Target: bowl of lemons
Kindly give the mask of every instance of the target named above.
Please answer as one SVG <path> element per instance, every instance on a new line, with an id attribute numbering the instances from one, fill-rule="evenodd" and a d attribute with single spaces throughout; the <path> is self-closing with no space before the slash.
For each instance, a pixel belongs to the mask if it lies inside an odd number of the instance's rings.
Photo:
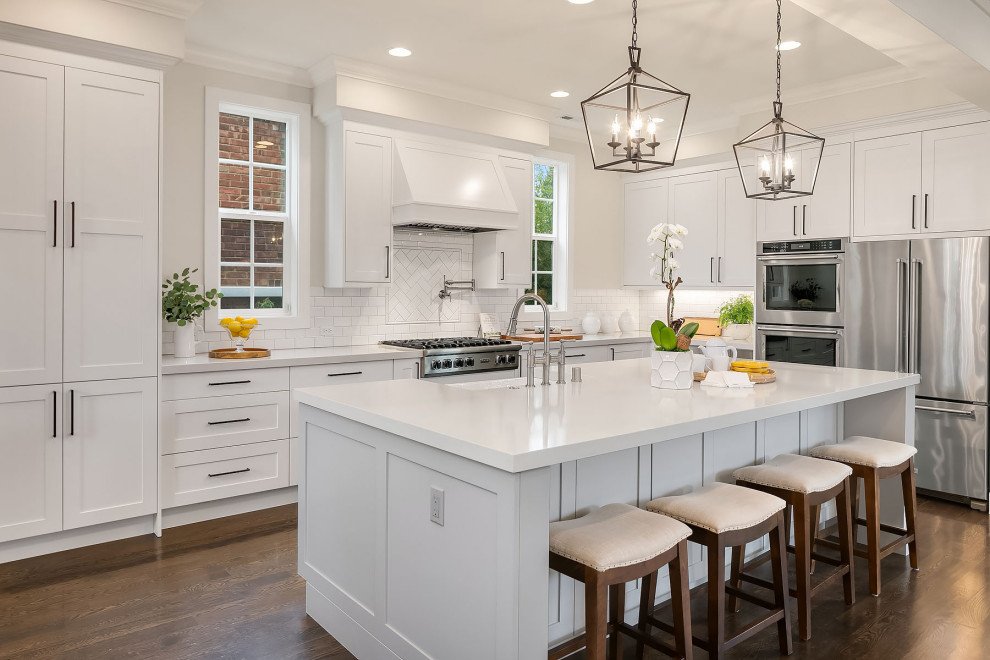
<path id="1" fill-rule="evenodd" d="M 228 333 L 235 346 L 236 352 L 243 352 L 245 343 L 249 338 L 253 329 L 259 324 L 256 318 L 246 318 L 239 316 L 234 317 L 222 318 L 219 323 Z"/>

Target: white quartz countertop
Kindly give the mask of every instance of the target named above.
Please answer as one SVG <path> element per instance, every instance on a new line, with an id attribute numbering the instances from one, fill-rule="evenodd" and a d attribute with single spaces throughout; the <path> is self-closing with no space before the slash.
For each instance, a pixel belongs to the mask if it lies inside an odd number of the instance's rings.
<path id="1" fill-rule="evenodd" d="M 634 331 L 627 333 L 601 333 L 593 335 L 583 335 L 582 339 L 578 340 L 567 340 L 565 344 L 569 347 L 603 345 L 631 344 L 652 342 L 652 338 L 649 332 L 643 331 Z M 555 350 L 559 342 L 555 341 L 550 341 L 551 345 Z M 534 342 L 539 346 L 542 342 L 542 338 Z"/>
<path id="2" fill-rule="evenodd" d="M 404 349 L 374 344 L 357 346 L 332 348 L 272 349 L 270 357 L 253 359 L 211 359 L 206 352 L 191 358 L 162 357 L 162 375 L 187 373 L 259 368 L 267 368 L 357 362 L 381 360 L 414 359 L 421 357 L 421 351 Z"/>
<path id="3" fill-rule="evenodd" d="M 649 386 L 649 359 L 583 364 L 583 382 L 525 388 L 523 378 L 462 387 L 427 380 L 404 380 L 295 389 L 299 402 L 505 471 L 519 472 L 728 427 L 915 385 L 921 378 L 913 374 L 774 363 L 778 382 L 739 390 L 713 389 L 696 384 L 689 390 L 662 390 Z"/>

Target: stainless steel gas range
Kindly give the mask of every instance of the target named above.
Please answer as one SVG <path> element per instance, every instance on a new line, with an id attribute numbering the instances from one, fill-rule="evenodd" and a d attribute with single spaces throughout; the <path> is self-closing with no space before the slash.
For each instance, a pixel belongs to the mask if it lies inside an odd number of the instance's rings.
<path id="1" fill-rule="evenodd" d="M 434 339 L 390 340 L 381 342 L 382 344 L 422 352 L 419 374 L 424 378 L 445 377 L 445 382 L 464 382 L 468 381 L 501 378 L 508 378 L 518 375 L 520 345 L 506 340 L 469 337 Z"/>

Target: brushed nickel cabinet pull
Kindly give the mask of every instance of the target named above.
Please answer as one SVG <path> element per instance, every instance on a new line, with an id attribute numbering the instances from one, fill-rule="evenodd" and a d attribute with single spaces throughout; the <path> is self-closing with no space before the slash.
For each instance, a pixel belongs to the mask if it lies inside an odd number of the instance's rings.
<path id="1" fill-rule="evenodd" d="M 390 246 L 385 246 L 386 252 L 386 271 L 385 278 L 386 280 L 390 279 Z"/>
<path id="2" fill-rule="evenodd" d="M 807 236 L 806 225 L 806 216 L 807 204 L 802 205 L 802 235 Z"/>
<path id="3" fill-rule="evenodd" d="M 76 233 L 75 229 L 76 221 L 76 202 L 74 201 L 70 203 L 71 215 L 71 242 L 70 247 L 75 248 L 76 246 Z"/>
<path id="4" fill-rule="evenodd" d="M 250 472 L 250 468 L 244 468 L 242 469 L 229 471 L 225 472 L 217 473 L 209 473 L 208 476 L 210 478 Z"/>
<path id="5" fill-rule="evenodd" d="M 53 240 L 52 247 L 57 247 L 58 216 L 58 201 L 53 199 Z"/>
<path id="6" fill-rule="evenodd" d="M 74 436 L 74 389 L 70 389 L 70 436 Z"/>
<path id="7" fill-rule="evenodd" d="M 923 226 L 926 230 L 929 226 L 929 220 L 928 205 L 929 193 L 924 194 L 923 209 Z"/>
<path id="8" fill-rule="evenodd" d="M 251 418 L 241 418 L 239 419 L 225 420 L 208 422 L 208 425 L 220 425 L 224 424 L 237 423 L 251 421 Z"/>
<path id="9" fill-rule="evenodd" d="M 792 208 L 792 232 L 795 237 L 798 235 L 797 228 L 796 210 L 797 206 L 795 204 Z"/>
<path id="10" fill-rule="evenodd" d="M 505 252 L 503 251 L 500 253 L 501 257 L 501 270 L 500 281 L 505 281 Z"/>
<path id="11" fill-rule="evenodd" d="M 916 229 L 916 207 L 917 195 L 912 195 L 911 221 L 912 229 Z"/>
<path id="12" fill-rule="evenodd" d="M 58 430 L 57 427 L 57 390 L 53 390 L 53 417 L 52 438 L 56 438 Z"/>

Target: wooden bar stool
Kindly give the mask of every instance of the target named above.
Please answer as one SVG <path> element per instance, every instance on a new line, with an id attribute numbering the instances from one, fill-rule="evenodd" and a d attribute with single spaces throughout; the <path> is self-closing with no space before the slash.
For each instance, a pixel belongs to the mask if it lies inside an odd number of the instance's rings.
<path id="1" fill-rule="evenodd" d="M 919 570 L 916 536 L 916 510 L 917 506 L 914 471 L 914 456 L 917 452 L 916 448 L 902 443 L 862 436 L 853 436 L 838 444 L 817 446 L 810 451 L 812 455 L 844 464 L 852 469 L 851 491 L 852 495 L 853 527 L 865 525 L 867 533 L 867 543 L 865 549 L 856 544 L 854 554 L 868 559 L 869 582 L 871 593 L 875 596 L 880 596 L 880 560 L 907 544 L 912 570 Z M 880 480 L 900 476 L 905 511 L 906 525 L 904 529 L 880 522 Z M 858 481 L 863 478 L 866 497 L 865 519 L 858 517 Z M 898 538 L 884 546 L 880 546 L 880 531 L 895 534 Z M 836 547 L 833 542 L 821 538 L 817 543 L 830 547 Z"/>
<path id="2" fill-rule="evenodd" d="M 691 528 L 690 541 L 706 546 L 708 555 L 708 639 L 693 638 L 693 644 L 708 652 L 710 658 L 723 657 L 726 651 L 773 624 L 777 625 L 779 648 L 782 655 L 791 655 L 792 647 L 786 577 L 786 556 L 784 530 L 784 500 L 763 492 L 725 483 L 714 483 L 689 494 L 655 499 L 646 505 L 647 509 L 682 521 Z M 725 549 L 743 545 L 769 534 L 773 579 L 771 586 L 774 596 L 771 602 L 725 583 Z M 726 593 L 763 607 L 770 611 L 766 616 L 751 623 L 729 639 L 725 638 Z M 667 625 L 651 616 L 648 622 L 663 629 Z"/>
<path id="3" fill-rule="evenodd" d="M 743 467 L 733 472 L 738 485 L 759 490 L 776 496 L 786 501 L 785 519 L 789 519 L 793 509 L 795 545 L 787 548 L 796 558 L 796 589 L 791 589 L 789 594 L 797 599 L 800 638 L 807 641 L 811 636 L 811 598 L 813 594 L 836 579 L 842 577 L 846 605 L 855 603 L 853 572 L 853 543 L 850 482 L 851 468 L 841 463 L 800 455 L 786 454 L 775 457 L 761 465 Z M 821 505 L 836 499 L 840 544 L 840 560 L 816 553 L 814 544 L 817 534 Z M 768 588 L 772 586 L 764 580 L 745 574 L 743 563 L 743 547 L 733 547 L 730 585 L 739 588 L 744 581 Z M 815 585 L 811 586 L 812 564 L 813 559 L 837 567 Z M 738 611 L 738 600 L 734 597 L 729 598 L 729 610 Z M 763 561 L 757 560 L 750 564 L 754 566 Z"/>
<path id="4" fill-rule="evenodd" d="M 585 584 L 586 633 L 548 650 L 548 660 L 564 658 L 585 646 L 587 660 L 605 660 L 607 635 L 609 656 L 619 659 L 619 632 L 637 640 L 637 649 L 642 659 L 644 645 L 676 658 L 692 658 L 686 540 L 692 531 L 685 525 L 666 516 L 659 516 L 630 505 L 617 503 L 604 506 L 580 518 L 550 524 L 550 568 Z M 625 583 L 652 575 L 669 563 L 675 625 L 671 628 L 675 645 L 669 646 L 650 636 L 644 626 L 632 627 L 624 622 L 625 604 Z M 611 604 L 611 619 L 606 617 Z"/>

